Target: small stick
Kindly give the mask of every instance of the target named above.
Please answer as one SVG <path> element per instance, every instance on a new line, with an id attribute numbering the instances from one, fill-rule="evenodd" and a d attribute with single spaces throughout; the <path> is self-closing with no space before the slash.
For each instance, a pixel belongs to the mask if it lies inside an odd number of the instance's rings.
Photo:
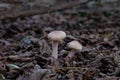
<path id="1" fill-rule="evenodd" d="M 23 2 L 19 0 L 0 0 L 1 3 L 5 3 L 16 4 L 21 4 Z"/>
<path id="2" fill-rule="evenodd" d="M 30 57 L 26 57 L 16 56 L 8 56 L 6 57 L 0 57 L 0 60 L 4 60 L 7 59 L 5 60 L 9 59 L 10 61 L 19 62 L 28 62 L 33 60 L 34 59 Z"/>
<path id="3" fill-rule="evenodd" d="M 78 67 L 62 67 L 60 68 L 53 68 L 57 71 L 64 70 L 75 70 L 79 69 L 82 70 L 84 69 L 88 70 L 88 68 Z"/>

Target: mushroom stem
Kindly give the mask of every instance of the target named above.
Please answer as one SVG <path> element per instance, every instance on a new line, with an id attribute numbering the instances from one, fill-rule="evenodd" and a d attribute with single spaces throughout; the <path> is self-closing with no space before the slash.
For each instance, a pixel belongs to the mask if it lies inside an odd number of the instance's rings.
<path id="1" fill-rule="evenodd" d="M 71 58 L 75 55 L 75 51 L 74 53 L 73 51 L 69 53 L 67 57 Z"/>
<path id="2" fill-rule="evenodd" d="M 52 42 L 52 50 L 53 50 L 51 58 L 51 64 L 55 66 L 56 68 L 59 64 L 58 59 L 58 43 L 59 42 L 56 41 Z"/>
<path id="3" fill-rule="evenodd" d="M 52 42 L 52 49 L 53 53 L 52 51 L 52 57 L 56 59 L 58 59 L 58 43 L 59 42 L 56 41 Z"/>
<path id="4" fill-rule="evenodd" d="M 73 58 L 75 54 L 75 50 L 73 50 L 67 55 L 66 59 L 69 61 Z"/>
<path id="5" fill-rule="evenodd" d="M 65 57 L 65 61 L 68 67 L 70 67 L 70 61 L 74 58 L 75 54 L 75 50 L 73 50 Z"/>

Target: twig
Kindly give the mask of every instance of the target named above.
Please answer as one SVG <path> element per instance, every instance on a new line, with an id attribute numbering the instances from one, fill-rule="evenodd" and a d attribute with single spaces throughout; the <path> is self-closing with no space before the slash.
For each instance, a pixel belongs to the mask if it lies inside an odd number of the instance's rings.
<path id="1" fill-rule="evenodd" d="M 0 0 L 0 2 L 4 3 L 17 4 L 21 4 L 23 2 L 19 0 Z"/>
<path id="2" fill-rule="evenodd" d="M 1 57 L 0 60 L 7 60 L 15 62 L 28 62 L 33 60 L 33 58 L 29 57 L 16 56 L 7 56 L 9 57 L 5 56 L 7 57 Z"/>
<path id="3" fill-rule="evenodd" d="M 87 70 L 88 70 L 88 68 L 78 67 L 62 67 L 60 68 L 55 68 L 56 71 L 67 70 L 79 70 L 77 69 L 82 70 L 84 70 L 82 71 Z"/>

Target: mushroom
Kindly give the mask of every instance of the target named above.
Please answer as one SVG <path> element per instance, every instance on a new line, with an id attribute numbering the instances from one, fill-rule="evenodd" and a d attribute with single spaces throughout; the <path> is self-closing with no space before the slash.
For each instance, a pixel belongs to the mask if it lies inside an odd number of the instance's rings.
<path id="1" fill-rule="evenodd" d="M 48 40 L 49 38 L 52 42 L 52 50 L 51 61 L 54 66 L 57 66 L 59 64 L 58 61 L 58 46 L 59 42 L 60 42 L 66 37 L 66 33 L 63 31 L 53 31 L 49 33 L 47 37 L 48 37 Z"/>
<path id="2" fill-rule="evenodd" d="M 67 47 L 72 49 L 70 53 L 69 53 L 65 59 L 65 60 L 69 62 L 74 56 L 76 51 L 79 51 L 77 50 L 81 51 L 82 49 L 82 45 L 77 41 L 76 40 L 69 42 L 67 45 Z"/>

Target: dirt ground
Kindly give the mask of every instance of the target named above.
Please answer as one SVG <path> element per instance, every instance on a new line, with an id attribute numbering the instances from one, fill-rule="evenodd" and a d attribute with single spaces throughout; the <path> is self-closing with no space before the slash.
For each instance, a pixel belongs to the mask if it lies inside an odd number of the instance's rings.
<path id="1" fill-rule="evenodd" d="M 107 10 L 103 10 L 106 5 L 101 5 L 101 4 L 96 5 L 92 3 L 88 3 L 86 7 L 86 5 L 81 7 L 80 5 L 68 9 L 58 10 L 52 12 L 41 14 L 34 15 L 30 16 L 21 17 L 21 16 L 14 18 L 7 18 L 0 20 L 0 80 L 119 80 L 120 78 L 120 12 L 118 8 L 112 9 L 111 8 Z M 51 65 L 52 43 L 47 37 L 47 35 L 51 32 L 56 30 L 60 30 L 64 31 L 67 35 L 67 37 L 62 41 L 64 42 L 59 43 L 58 52 L 58 60 L 55 60 L 60 63 L 59 64 L 56 68 L 55 65 Z M 78 41 L 82 44 L 83 48 L 81 51 L 76 51 L 74 52 L 75 54 L 71 60 L 69 61 L 66 60 L 66 56 L 71 53 L 72 50 L 66 45 L 73 40 L 77 40 Z M 102 8 L 97 7 L 102 6 Z M 115 6 L 119 3 L 115 3 L 117 4 Z"/>

